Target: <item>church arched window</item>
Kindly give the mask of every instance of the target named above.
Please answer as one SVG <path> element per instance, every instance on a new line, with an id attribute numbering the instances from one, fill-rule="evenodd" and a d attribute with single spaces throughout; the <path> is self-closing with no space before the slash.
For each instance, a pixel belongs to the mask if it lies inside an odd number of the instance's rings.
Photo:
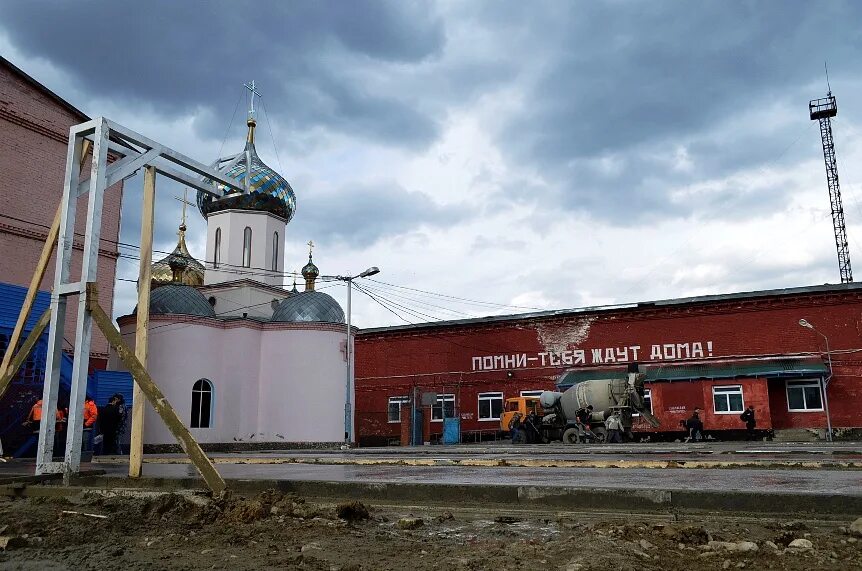
<path id="1" fill-rule="evenodd" d="M 221 229 L 216 227 L 215 235 L 215 239 L 214 256 L 213 265 L 214 269 L 218 268 L 220 260 L 221 240 Z"/>
<path id="2" fill-rule="evenodd" d="M 190 428 L 212 428 L 213 385 L 208 379 L 200 379 L 194 383 L 192 391 L 191 418 Z"/>
<path id="3" fill-rule="evenodd" d="M 278 271 L 279 242 L 279 236 L 278 232 L 274 232 L 273 237 L 272 269 L 274 271 Z"/>
<path id="4" fill-rule="evenodd" d="M 242 263 L 243 267 L 251 267 L 251 259 L 252 237 L 252 231 L 250 227 L 246 227 L 244 231 L 243 244 L 243 254 Z"/>

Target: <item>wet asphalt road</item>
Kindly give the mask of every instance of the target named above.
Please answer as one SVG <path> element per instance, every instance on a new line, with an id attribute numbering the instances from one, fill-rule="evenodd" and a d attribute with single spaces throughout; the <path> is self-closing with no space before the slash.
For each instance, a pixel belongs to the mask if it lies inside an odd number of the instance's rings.
<path id="1" fill-rule="evenodd" d="M 585 488 L 618 488 L 635 489 L 743 491 L 767 492 L 776 491 L 821 494 L 862 495 L 862 471 L 850 470 L 736 469 L 654 469 L 540 468 L 433 466 L 412 467 L 406 466 L 322 465 L 288 464 L 218 464 L 217 468 L 225 479 L 261 479 L 312 480 L 371 483 L 422 483 L 476 485 L 525 485 Z M 144 475 L 154 477 L 198 477 L 195 469 L 189 464 L 144 464 Z M 110 467 L 110 472 L 123 476 L 125 466 L 118 465 Z M 105 468 L 96 463 L 93 468 Z"/>

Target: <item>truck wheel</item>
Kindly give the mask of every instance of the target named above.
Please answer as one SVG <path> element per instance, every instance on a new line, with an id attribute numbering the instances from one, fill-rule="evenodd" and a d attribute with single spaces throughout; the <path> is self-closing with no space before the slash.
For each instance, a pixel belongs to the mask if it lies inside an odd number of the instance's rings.
<path id="1" fill-rule="evenodd" d="M 592 430 L 596 437 L 595 443 L 606 443 L 606 429 L 603 427 L 598 427 Z"/>
<path id="2" fill-rule="evenodd" d="M 577 428 L 568 428 L 563 432 L 562 439 L 563 443 L 568 444 L 577 444 L 579 441 L 579 432 Z"/>
<path id="3" fill-rule="evenodd" d="M 527 436 L 526 432 L 523 428 L 519 428 L 512 431 L 512 444 L 525 444 L 527 441 Z"/>

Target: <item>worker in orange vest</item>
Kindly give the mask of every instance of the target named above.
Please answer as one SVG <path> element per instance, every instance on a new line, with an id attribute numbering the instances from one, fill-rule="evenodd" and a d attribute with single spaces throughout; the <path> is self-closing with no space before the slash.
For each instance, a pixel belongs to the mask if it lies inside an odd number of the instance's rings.
<path id="1" fill-rule="evenodd" d="M 92 397 L 87 396 L 85 400 L 83 414 L 84 428 L 93 428 L 98 418 L 98 408 Z"/>
<path id="2" fill-rule="evenodd" d="M 38 427 L 41 422 L 42 414 L 42 399 L 38 399 L 32 407 L 24 424 L 26 426 L 36 425 L 36 429 L 38 430 Z"/>

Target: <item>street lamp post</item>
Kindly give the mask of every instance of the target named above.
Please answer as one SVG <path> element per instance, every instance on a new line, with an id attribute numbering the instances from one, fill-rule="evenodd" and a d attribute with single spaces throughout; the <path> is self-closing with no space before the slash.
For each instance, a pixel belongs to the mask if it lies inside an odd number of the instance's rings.
<path id="1" fill-rule="evenodd" d="M 380 272 L 379 268 L 373 266 L 355 276 L 336 276 L 336 279 L 346 282 L 347 288 L 346 329 L 346 349 L 347 367 L 345 387 L 345 402 L 344 423 L 345 445 L 349 446 L 352 441 L 352 415 L 351 396 L 353 381 L 352 353 L 350 340 L 351 326 L 351 300 L 352 284 L 354 279 L 368 277 L 376 274 Z"/>
<path id="2" fill-rule="evenodd" d="M 803 327 L 811 330 L 823 337 L 825 339 L 829 373 L 827 377 L 823 382 L 823 399 L 827 422 L 827 441 L 832 442 L 833 440 L 831 418 L 828 401 L 828 385 L 833 376 L 833 372 L 830 347 L 829 346 L 829 340 L 827 336 L 818 330 L 810 323 L 804 319 L 799 319 L 799 325 Z"/>

